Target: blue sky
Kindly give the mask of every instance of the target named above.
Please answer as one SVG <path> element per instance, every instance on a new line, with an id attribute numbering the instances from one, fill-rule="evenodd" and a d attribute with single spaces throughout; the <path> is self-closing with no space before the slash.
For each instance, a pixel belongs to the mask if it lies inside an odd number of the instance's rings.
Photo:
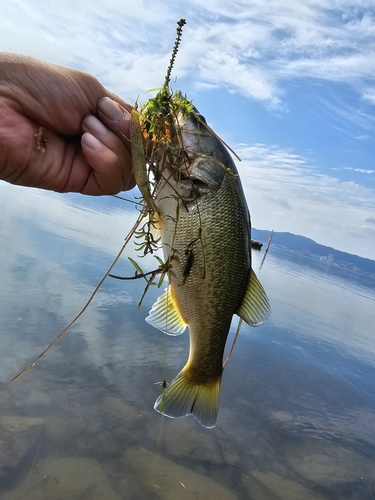
<path id="1" fill-rule="evenodd" d="M 205 0 L 204 5 L 196 0 L 174 1 L 109 0 L 101 1 L 41 0 L 36 8 L 33 0 L 14 0 L 0 7 L 0 49 L 24 53 L 50 61 L 85 70 L 95 75 L 107 87 L 132 104 L 139 95 L 140 102 L 148 98 L 147 90 L 162 85 L 175 35 L 176 21 L 183 16 L 187 21 L 173 76 L 178 80 L 173 84 L 191 98 L 213 128 L 242 158 L 239 169 L 255 227 L 301 234 L 338 249 L 375 259 L 375 5 L 373 0 L 232 0 Z"/>

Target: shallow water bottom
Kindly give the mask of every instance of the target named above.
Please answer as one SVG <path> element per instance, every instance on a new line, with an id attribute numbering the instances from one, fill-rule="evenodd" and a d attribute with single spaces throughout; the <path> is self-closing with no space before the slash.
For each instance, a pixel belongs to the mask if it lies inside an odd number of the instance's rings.
<path id="1" fill-rule="evenodd" d="M 265 413 L 263 404 L 240 399 L 240 391 L 224 395 L 217 428 L 210 430 L 202 428 L 192 417 L 176 420 L 165 418 L 134 400 L 132 394 L 142 390 L 146 400 L 159 392 L 160 385 L 144 387 L 127 378 L 131 385 L 126 396 L 100 382 L 100 377 L 92 378 L 76 367 L 59 380 L 59 386 L 51 388 L 50 365 L 46 362 L 42 369 L 37 369 L 3 405 L 0 420 L 1 433 L 0 464 L 0 500 L 89 498 L 93 499 L 194 499 L 198 498 L 268 500 L 371 499 L 374 495 L 375 465 L 373 443 L 363 441 L 362 448 L 347 419 L 334 422 L 330 417 L 317 419 L 311 410 L 297 414 L 292 410 L 272 408 L 274 400 Z M 363 437 L 372 430 L 375 414 L 369 411 L 360 413 Z M 234 369 L 228 374 L 227 387 L 236 382 L 238 373 Z M 141 370 L 133 367 L 133 379 L 137 380 Z M 238 413 L 232 412 L 230 406 L 234 399 Z M 143 378 L 152 377 L 151 373 L 143 371 Z"/>

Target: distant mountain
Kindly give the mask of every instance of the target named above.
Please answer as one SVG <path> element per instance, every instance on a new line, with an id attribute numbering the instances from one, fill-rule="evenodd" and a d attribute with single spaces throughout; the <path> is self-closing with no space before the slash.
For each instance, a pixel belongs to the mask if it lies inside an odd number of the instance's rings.
<path id="1" fill-rule="evenodd" d="M 322 260 L 325 263 L 325 258 L 330 262 L 346 269 L 364 273 L 375 274 L 375 261 L 370 259 L 364 258 L 334 249 L 334 248 L 322 245 L 309 238 L 287 232 L 274 232 L 271 246 L 282 247 L 295 253 Z M 252 228 L 252 238 L 261 242 L 266 243 L 269 237 L 270 231 Z"/>

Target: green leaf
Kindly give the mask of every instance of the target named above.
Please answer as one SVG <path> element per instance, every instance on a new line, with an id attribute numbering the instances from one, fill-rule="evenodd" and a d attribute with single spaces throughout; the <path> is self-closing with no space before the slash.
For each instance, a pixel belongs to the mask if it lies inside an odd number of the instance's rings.
<path id="1" fill-rule="evenodd" d="M 144 274 L 146 274 L 143 271 L 134 259 L 133 259 L 129 257 L 128 258 L 129 260 L 133 265 L 139 273 Z"/>
<path id="2" fill-rule="evenodd" d="M 161 287 L 163 283 L 165 278 L 166 272 L 163 272 L 160 277 L 158 284 L 158 288 L 160 288 Z"/>
<path id="3" fill-rule="evenodd" d="M 164 262 L 160 257 L 155 255 L 155 257 L 158 261 L 160 265 L 161 266 L 163 267 L 165 263 Z"/>
<path id="4" fill-rule="evenodd" d="M 156 91 L 158 92 L 162 90 L 162 88 L 160 87 L 158 88 L 152 88 L 147 91 L 148 92 L 152 92 Z"/>

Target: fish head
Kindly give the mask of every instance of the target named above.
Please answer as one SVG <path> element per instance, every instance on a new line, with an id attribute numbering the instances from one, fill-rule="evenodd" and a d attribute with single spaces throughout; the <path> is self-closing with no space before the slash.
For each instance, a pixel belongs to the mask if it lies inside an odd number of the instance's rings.
<path id="1" fill-rule="evenodd" d="M 208 125 L 204 117 L 194 106 L 192 111 L 186 115 L 180 112 L 174 117 L 174 128 L 176 140 L 176 148 L 179 153 L 176 157 L 177 161 L 167 160 L 164 165 L 159 188 L 165 188 L 165 182 L 179 195 L 184 202 L 195 201 L 211 191 L 219 189 L 227 175 L 238 176 L 237 170 L 229 152 L 222 142 Z M 175 97 L 182 99 L 182 93 L 176 92 Z"/>

